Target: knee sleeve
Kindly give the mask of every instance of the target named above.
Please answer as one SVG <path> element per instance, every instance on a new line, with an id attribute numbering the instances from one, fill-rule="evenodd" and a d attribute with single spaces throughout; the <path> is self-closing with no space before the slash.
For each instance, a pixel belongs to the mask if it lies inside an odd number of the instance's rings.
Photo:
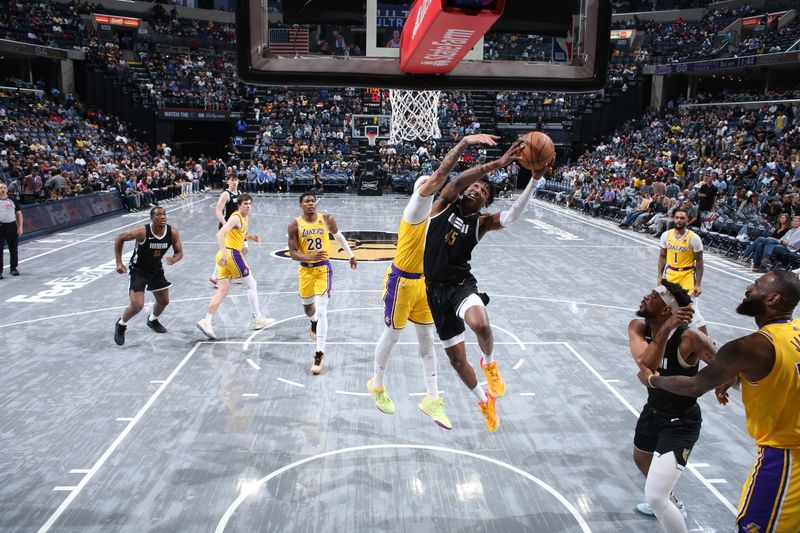
<path id="1" fill-rule="evenodd" d="M 671 500 L 670 496 L 684 468 L 677 464 L 674 452 L 669 452 L 662 454 L 656 453 L 651 463 L 645 484 L 645 498 L 662 527 L 668 533 L 686 533 L 687 529 L 682 515 L 680 511 Z"/>

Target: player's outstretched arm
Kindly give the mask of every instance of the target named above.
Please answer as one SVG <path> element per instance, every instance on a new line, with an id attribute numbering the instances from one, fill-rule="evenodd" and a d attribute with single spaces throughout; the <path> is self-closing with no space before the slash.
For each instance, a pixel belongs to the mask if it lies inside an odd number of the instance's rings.
<path id="1" fill-rule="evenodd" d="M 512 145 L 506 153 L 498 159 L 484 164 L 473 167 L 463 172 L 445 186 L 436 202 L 435 202 L 431 211 L 432 216 L 441 212 L 449 205 L 456 201 L 461 193 L 474 183 L 490 172 L 503 167 L 518 159 L 519 154 L 524 147 L 526 142 L 522 139 L 517 139 Z"/>
<path id="2" fill-rule="evenodd" d="M 348 255 L 351 269 L 356 269 L 358 262 L 346 239 L 340 231 L 333 215 L 328 214 L 323 216 L 323 219 L 328 230 L 333 235 L 339 247 Z"/>
<path id="3" fill-rule="evenodd" d="M 179 261 L 183 258 L 183 254 L 182 241 L 181 243 L 179 232 L 176 228 L 172 227 L 171 229 L 172 235 L 172 240 L 173 254 L 171 257 L 167 257 L 165 260 L 168 265 L 173 265 Z"/>
<path id="4" fill-rule="evenodd" d="M 125 242 L 135 240 L 138 242 L 143 242 L 146 238 L 146 231 L 143 226 L 133 230 L 127 231 L 116 236 L 114 243 L 114 248 L 116 263 L 116 268 L 117 272 L 123 274 L 127 272 L 127 268 L 122 261 L 122 251 Z"/>
<path id="5" fill-rule="evenodd" d="M 523 191 L 508 210 L 497 213 L 482 215 L 479 221 L 479 240 L 483 237 L 487 231 L 498 230 L 515 223 L 526 210 L 535 189 L 536 183 L 544 174 L 547 169 L 543 169 L 538 171 L 534 171 L 530 180 Z"/>
<path id="6" fill-rule="evenodd" d="M 445 183 L 451 171 L 459 160 L 468 147 L 480 144 L 491 146 L 496 146 L 499 136 L 484 134 L 466 135 L 448 152 L 435 172 L 419 187 L 418 192 L 419 196 L 424 197 L 428 197 L 434 195 Z"/>
<path id="7" fill-rule="evenodd" d="M 756 382 L 766 377 L 772 369 L 775 359 L 774 345 L 763 335 L 757 332 L 747 336 L 733 340 L 720 348 L 712 364 L 705 367 L 693 377 L 677 376 L 662 377 L 646 369 L 640 370 L 638 377 L 647 386 L 658 388 L 680 395 L 698 397 L 713 389 L 732 383 L 739 373 L 744 374 L 749 381 Z"/>

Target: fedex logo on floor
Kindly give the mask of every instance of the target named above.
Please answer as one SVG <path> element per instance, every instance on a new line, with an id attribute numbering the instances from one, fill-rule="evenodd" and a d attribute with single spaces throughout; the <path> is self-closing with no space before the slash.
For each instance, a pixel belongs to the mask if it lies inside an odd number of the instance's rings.
<path id="1" fill-rule="evenodd" d="M 6 300 L 6 302 L 45 303 L 49 303 L 54 302 L 56 298 L 68 295 L 74 291 L 84 287 L 92 282 L 109 273 L 116 271 L 116 260 L 112 260 L 95 267 L 84 267 L 77 269 L 76 274 L 77 275 L 57 278 L 43 284 L 49 288 L 40 291 L 32 295 L 18 295 Z M 123 263 L 128 261 L 132 252 L 123 255 Z"/>

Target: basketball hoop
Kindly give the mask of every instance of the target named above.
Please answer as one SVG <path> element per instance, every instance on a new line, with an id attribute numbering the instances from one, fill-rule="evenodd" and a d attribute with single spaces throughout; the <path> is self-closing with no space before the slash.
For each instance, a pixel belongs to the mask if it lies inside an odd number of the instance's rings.
<path id="1" fill-rule="evenodd" d="M 389 144 L 400 144 L 404 141 L 422 140 L 426 141 L 433 138 L 440 138 L 441 134 L 438 122 L 438 110 L 440 95 L 440 91 L 394 90 L 390 90 L 390 100 L 392 112 Z"/>
<path id="2" fill-rule="evenodd" d="M 369 146 L 375 146 L 377 137 L 377 132 L 368 132 L 366 136 L 368 140 Z"/>

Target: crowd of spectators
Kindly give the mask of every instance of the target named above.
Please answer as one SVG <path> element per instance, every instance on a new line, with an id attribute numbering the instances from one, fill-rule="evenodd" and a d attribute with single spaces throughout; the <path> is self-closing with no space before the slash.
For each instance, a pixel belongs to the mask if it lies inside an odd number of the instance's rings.
<path id="1" fill-rule="evenodd" d="M 691 225 L 706 230 L 725 228 L 726 240 L 731 249 L 745 248 L 730 246 L 731 242 L 747 243 L 761 236 L 772 234 L 778 226 L 781 213 L 800 216 L 800 105 L 789 106 L 768 104 L 758 109 L 730 107 L 708 107 L 690 110 L 674 109 L 648 114 L 626 124 L 609 139 L 587 152 L 571 165 L 559 168 L 548 188 L 557 198 L 592 215 L 607 215 L 618 220 L 623 228 L 631 228 L 658 235 L 670 226 L 672 212 L 679 207 L 688 212 Z M 757 258 L 754 268 L 761 269 L 770 258 Z"/>
<path id="2" fill-rule="evenodd" d="M 146 72 L 146 78 L 138 74 L 137 69 L 126 69 L 128 80 L 138 83 L 141 91 L 153 98 L 158 108 L 175 107 L 221 110 L 219 109 L 242 110 L 248 107 L 238 80 L 235 58 L 200 54 L 180 54 L 152 53 L 141 51 L 139 55 L 140 64 Z"/>
<path id="3" fill-rule="evenodd" d="M 9 186 L 9 194 L 25 203 L 53 200 L 112 189 L 119 192 L 126 207 L 131 210 L 141 209 L 157 203 L 197 192 L 203 183 L 203 171 L 194 160 L 177 160 L 168 148 L 153 150 L 134 139 L 122 122 L 101 112 L 85 109 L 80 103 L 62 98 L 54 99 L 41 92 L 4 92 L 0 93 L 0 126 L 3 134 L 0 144 L 0 178 Z"/>

